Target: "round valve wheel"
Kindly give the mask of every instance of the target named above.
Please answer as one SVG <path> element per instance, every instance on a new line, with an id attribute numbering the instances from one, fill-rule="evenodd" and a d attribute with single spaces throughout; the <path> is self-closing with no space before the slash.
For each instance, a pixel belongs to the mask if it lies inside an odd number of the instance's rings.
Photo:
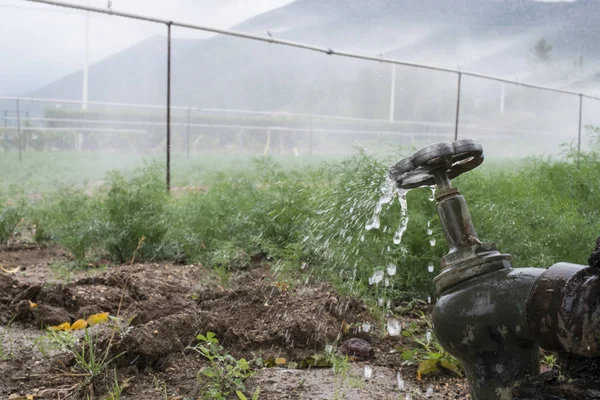
<path id="1" fill-rule="evenodd" d="M 390 178 L 394 180 L 399 188 L 409 189 L 424 186 L 430 186 L 436 184 L 433 172 L 443 170 L 449 179 L 453 179 L 463 173 L 473 169 L 480 165 L 484 159 L 482 146 L 478 141 L 471 139 L 465 139 L 452 142 L 442 142 L 428 146 L 399 161 L 390 168 L 389 173 Z"/>

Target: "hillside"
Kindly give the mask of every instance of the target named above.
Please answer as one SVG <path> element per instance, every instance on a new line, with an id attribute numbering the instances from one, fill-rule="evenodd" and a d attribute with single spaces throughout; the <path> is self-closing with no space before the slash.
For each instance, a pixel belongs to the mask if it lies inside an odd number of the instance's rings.
<path id="1" fill-rule="evenodd" d="M 594 0 L 581 0 L 574 2 L 545 3 L 528 0 L 342 0 L 299 0 L 288 5 L 255 17 L 235 27 L 236 30 L 265 34 L 269 31 L 273 36 L 372 54 L 382 53 L 391 57 L 519 78 L 541 83 L 567 86 L 572 82 L 594 81 L 600 49 L 598 15 Z M 357 106 L 354 97 L 360 97 L 366 86 L 384 91 L 389 84 L 389 67 L 314 54 L 304 51 L 229 37 L 214 37 L 206 40 L 175 40 L 173 46 L 173 100 L 175 104 L 192 104 L 198 106 L 328 112 L 355 115 Z M 154 37 L 95 64 L 90 70 L 90 100 L 163 104 L 166 90 L 166 44 L 164 38 Z M 81 74 L 80 70 L 36 92 L 34 96 L 80 98 Z M 542 37 L 553 46 L 547 62 L 537 62 L 530 49 Z M 401 70 L 406 81 L 411 83 L 416 72 Z M 366 79 L 369 74 L 378 79 Z"/>

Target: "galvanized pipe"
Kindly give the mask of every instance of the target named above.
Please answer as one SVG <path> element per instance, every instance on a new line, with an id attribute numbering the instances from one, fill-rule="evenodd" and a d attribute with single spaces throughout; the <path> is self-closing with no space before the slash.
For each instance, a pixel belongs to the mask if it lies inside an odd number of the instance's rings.
<path id="1" fill-rule="evenodd" d="M 173 25 L 169 22 L 167 23 L 168 39 L 167 64 L 167 128 L 166 132 L 167 136 L 166 141 L 166 185 L 167 191 L 170 191 L 171 181 L 171 25 Z"/>
<path id="2" fill-rule="evenodd" d="M 579 113 L 578 134 L 578 153 L 581 153 L 582 131 L 582 121 L 583 101 L 583 95 L 579 94 Z"/>
<path id="3" fill-rule="evenodd" d="M 190 132 L 191 114 L 191 110 L 192 109 L 188 108 L 187 117 L 187 122 L 186 141 L 186 158 L 189 159 L 190 153 Z"/>
<path id="4" fill-rule="evenodd" d="M 462 73 L 458 71 L 458 79 L 457 96 L 456 111 L 455 130 L 454 141 L 458 140 L 459 122 L 460 113 L 461 93 L 462 77 Z"/>
<path id="5" fill-rule="evenodd" d="M 17 118 L 18 141 L 19 160 L 21 163 L 22 159 L 22 141 L 21 136 L 20 115 L 20 107 L 19 100 L 16 100 Z"/>
<path id="6" fill-rule="evenodd" d="M 137 14 L 121 12 L 102 8 L 84 6 L 56 1 L 48 0 L 25 0 L 31 2 L 99 13 L 163 24 L 221 34 L 236 37 L 271 43 L 323 53 L 329 55 L 335 55 L 344 57 L 420 68 L 442 72 L 455 73 L 461 73 L 468 76 L 489 80 L 501 82 L 532 88 L 566 94 L 577 95 L 582 94 L 572 91 L 527 83 L 520 82 L 494 76 L 423 64 L 375 56 L 371 56 L 347 51 L 336 51 L 327 47 L 321 47 L 298 42 L 273 38 L 272 36 L 263 36 L 228 30 L 186 23 L 165 20 L 158 18 L 148 17 Z M 600 97 L 584 94 L 581 95 L 591 99 L 600 100 Z"/>

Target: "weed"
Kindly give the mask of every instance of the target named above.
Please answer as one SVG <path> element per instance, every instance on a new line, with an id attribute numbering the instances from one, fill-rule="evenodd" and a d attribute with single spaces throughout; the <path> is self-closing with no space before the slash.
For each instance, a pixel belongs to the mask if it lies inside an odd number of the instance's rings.
<path id="1" fill-rule="evenodd" d="M 80 376 L 79 388 L 89 393 L 93 393 L 93 383 L 97 377 L 101 375 L 110 364 L 110 363 L 123 354 L 120 354 L 111 358 L 110 351 L 111 349 L 110 342 L 104 351 L 98 349 L 98 333 L 93 333 L 92 329 L 85 329 L 82 337 L 78 338 L 70 332 L 62 331 L 49 331 L 46 336 L 49 347 L 58 349 L 71 355 L 75 362 L 76 376 Z"/>
<path id="2" fill-rule="evenodd" d="M 210 366 L 203 368 L 198 374 L 198 378 L 200 382 L 206 385 L 206 390 L 204 394 L 204 399 L 215 399 L 224 400 L 232 393 L 239 393 L 243 394 L 246 390 L 244 380 L 253 374 L 248 362 L 244 359 L 237 359 L 226 352 L 219 342 L 214 333 L 209 332 L 205 335 L 200 334 L 196 337 L 200 342 L 192 348 L 204 356 L 209 362 Z M 258 389 L 254 396 L 258 397 Z M 239 399 L 243 399 L 238 395 Z"/>
<path id="3" fill-rule="evenodd" d="M 22 208 L 18 205 L 11 205 L 6 202 L 7 201 L 0 196 L 0 243 L 4 243 L 12 237 L 19 222 L 23 218 L 24 212 Z"/>
<path id="4" fill-rule="evenodd" d="M 51 240 L 60 244 L 66 248 L 79 260 L 83 260 L 91 249 L 101 237 L 101 228 L 102 224 L 100 216 L 101 211 L 100 204 L 96 198 L 92 198 L 81 190 L 67 187 L 57 192 L 51 197 L 44 200 L 41 205 L 34 210 L 31 217 L 36 227 L 35 239 L 38 241 Z"/>
<path id="5" fill-rule="evenodd" d="M 421 381 L 422 375 L 430 374 L 438 371 L 439 367 L 446 369 L 462 377 L 462 375 L 460 363 L 453 356 L 446 352 L 432 334 L 431 330 L 432 328 L 431 323 L 422 313 L 422 319 L 426 322 L 427 330 L 424 336 L 416 322 L 411 322 L 409 326 L 401 332 L 403 336 L 411 339 L 416 347 L 409 349 L 404 349 L 401 355 L 403 359 L 403 364 L 409 364 L 418 363 L 417 379 Z"/>
<path id="6" fill-rule="evenodd" d="M 125 379 L 122 383 L 119 380 L 115 369 L 113 372 L 114 374 L 114 378 L 113 383 L 106 400 L 120 400 L 124 390 L 129 384 L 129 378 Z"/>
<path id="7" fill-rule="evenodd" d="M 14 320 L 14 316 L 7 324 L 4 329 L 0 334 L 0 360 L 7 361 L 13 359 L 13 351 L 12 328 L 12 324 Z M 9 345 L 8 352 L 4 344 L 6 338 Z"/>
<path id="8" fill-rule="evenodd" d="M 556 355 L 554 354 L 548 354 L 550 355 L 545 355 L 543 358 L 542 363 L 549 367 L 547 368 L 553 369 L 557 364 L 558 359 Z"/>
<path id="9" fill-rule="evenodd" d="M 152 258 L 164 256 L 163 239 L 167 231 L 168 224 L 165 212 L 168 202 L 168 198 L 164 188 L 162 169 L 154 163 L 145 170 L 137 170 L 129 180 L 119 173 L 115 172 L 110 173 L 108 179 L 108 190 L 102 202 L 103 215 L 105 219 L 103 233 L 104 246 L 113 260 L 121 263 L 129 260 L 132 254 L 136 254 L 142 258 Z"/>
<path id="10" fill-rule="evenodd" d="M 220 287 L 227 288 L 232 276 L 232 274 L 230 271 L 229 267 L 226 265 L 221 265 L 214 268 L 214 271 L 218 278 L 220 283 Z"/>

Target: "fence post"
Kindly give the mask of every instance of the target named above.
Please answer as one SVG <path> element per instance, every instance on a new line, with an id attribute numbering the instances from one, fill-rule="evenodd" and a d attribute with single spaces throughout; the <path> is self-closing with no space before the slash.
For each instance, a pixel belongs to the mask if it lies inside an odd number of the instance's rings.
<path id="1" fill-rule="evenodd" d="M 191 112 L 191 108 L 188 107 L 187 119 L 187 123 L 186 142 L 186 156 L 188 160 L 190 156 L 190 140 L 191 140 L 190 136 L 190 132 Z"/>
<path id="2" fill-rule="evenodd" d="M 283 142 L 284 136 L 283 138 L 284 133 L 282 129 L 281 131 L 280 129 L 278 137 L 279 139 L 279 154 L 282 154 L 283 152 Z"/>
<path id="3" fill-rule="evenodd" d="M 582 114 L 583 100 L 583 96 L 581 93 L 579 96 L 579 113 L 578 134 L 578 153 L 581 153 L 582 131 Z"/>
<path id="4" fill-rule="evenodd" d="M 167 127 L 166 150 L 166 185 L 167 191 L 170 191 L 171 183 L 171 114 L 171 27 L 172 23 L 170 21 L 167 25 L 168 36 L 167 67 Z"/>
<path id="5" fill-rule="evenodd" d="M 19 160 L 21 163 L 22 159 L 22 141 L 21 137 L 20 116 L 20 106 L 19 99 L 16 100 L 17 117 L 17 121 L 18 141 Z"/>
<path id="6" fill-rule="evenodd" d="M 310 121 L 309 130 L 309 154 L 312 155 L 313 153 L 313 120 L 311 117 Z"/>
<path id="7" fill-rule="evenodd" d="M 458 140 L 459 123 L 460 113 L 461 91 L 462 77 L 462 73 L 458 71 L 458 85 L 457 94 L 456 113 L 455 132 L 454 137 L 454 141 Z"/>
<path id="8" fill-rule="evenodd" d="M 395 107 L 396 85 L 396 65 L 392 63 L 392 75 L 391 80 L 390 99 L 389 120 L 390 123 L 393 123 L 395 115 Z"/>

